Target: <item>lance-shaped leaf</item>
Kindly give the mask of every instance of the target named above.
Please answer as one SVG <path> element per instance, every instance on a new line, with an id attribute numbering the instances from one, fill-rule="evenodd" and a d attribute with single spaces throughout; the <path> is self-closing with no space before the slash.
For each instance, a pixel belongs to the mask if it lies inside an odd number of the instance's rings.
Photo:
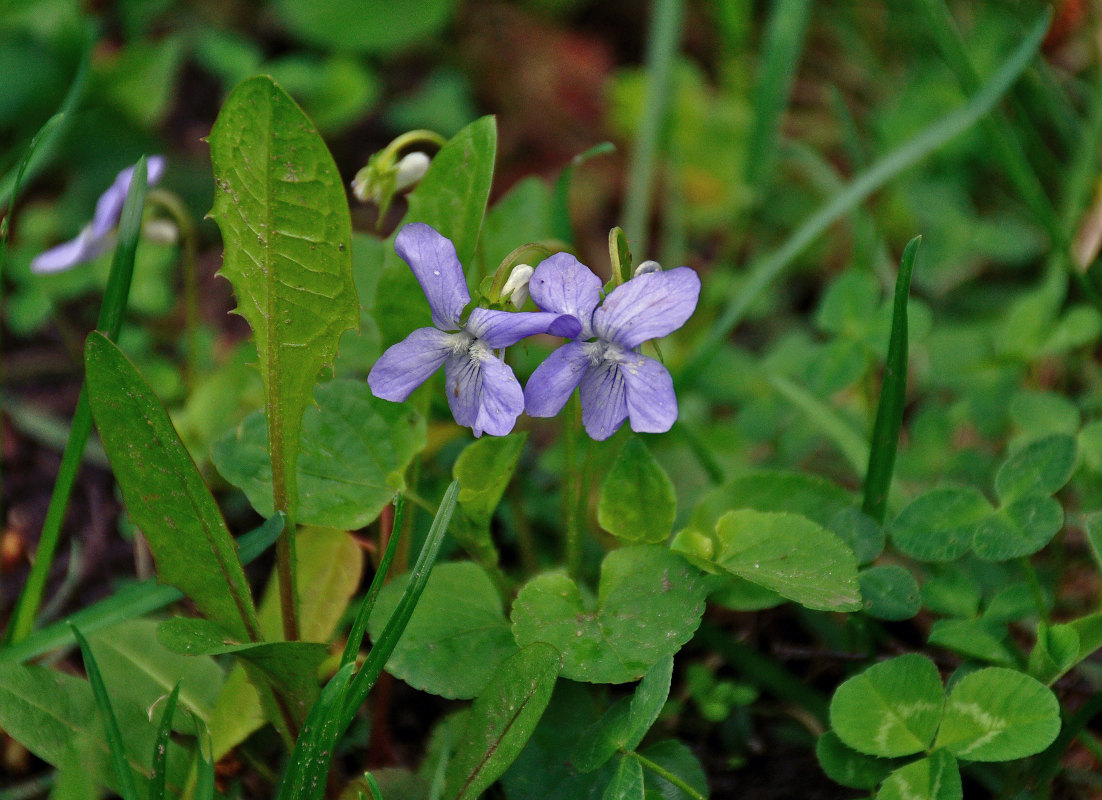
<path id="1" fill-rule="evenodd" d="M 474 800 L 504 773 L 517 757 L 533 733 L 549 701 L 562 664 L 562 657 L 555 648 L 547 644 L 536 642 L 525 647 L 503 662 L 497 673 L 473 704 L 457 754 L 449 765 L 444 796 L 452 800 Z"/>
<path id="2" fill-rule="evenodd" d="M 143 531 L 156 563 L 159 579 L 183 591 L 208 618 L 235 635 L 251 639 L 259 638 L 256 611 L 235 545 L 214 500 L 171 423 L 168 414 L 138 371 L 110 340 L 95 331 L 89 336 L 85 350 L 86 379 L 90 406 L 133 524 Z"/>
<path id="3" fill-rule="evenodd" d="M 268 77 L 255 77 L 238 84 L 223 106 L 209 138 L 216 185 L 212 216 L 220 227 L 225 245 L 221 274 L 232 282 L 238 301 L 237 312 L 246 318 L 255 337 L 268 411 L 270 452 L 275 470 L 283 472 L 291 512 L 296 501 L 296 466 L 303 411 L 310 402 L 319 369 L 333 361 L 341 333 L 356 326 L 359 316 L 351 265 L 351 222 L 343 183 L 333 160 L 318 132 L 292 99 Z"/>

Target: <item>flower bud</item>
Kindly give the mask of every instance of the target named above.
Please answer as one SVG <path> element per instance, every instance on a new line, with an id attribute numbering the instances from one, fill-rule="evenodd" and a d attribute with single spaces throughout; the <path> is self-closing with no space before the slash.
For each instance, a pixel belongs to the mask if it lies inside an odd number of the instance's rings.
<path id="1" fill-rule="evenodd" d="M 662 267 L 657 261 L 651 260 L 646 260 L 639 264 L 633 273 L 633 277 L 637 277 L 641 275 L 659 272 L 662 272 Z"/>
<path id="2" fill-rule="evenodd" d="M 142 235 L 146 240 L 162 244 L 175 244 L 179 239 L 179 230 L 177 225 L 170 220 L 164 219 L 152 219 L 143 223 L 142 228 Z"/>
<path id="3" fill-rule="evenodd" d="M 502 290 L 502 296 L 508 296 L 515 307 L 519 310 L 524 306 L 529 297 L 529 282 L 534 270 L 532 266 L 525 264 L 519 264 L 513 268 Z"/>
<path id="4" fill-rule="evenodd" d="M 424 152 L 414 151 L 401 158 L 396 167 L 395 180 L 395 191 L 400 192 L 413 186 L 425 175 L 431 163 L 428 155 Z"/>

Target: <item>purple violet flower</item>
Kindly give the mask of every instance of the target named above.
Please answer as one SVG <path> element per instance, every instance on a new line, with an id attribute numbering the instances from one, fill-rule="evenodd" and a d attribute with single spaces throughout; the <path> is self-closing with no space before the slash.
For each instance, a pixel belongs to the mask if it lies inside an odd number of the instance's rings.
<path id="1" fill-rule="evenodd" d="M 93 219 L 76 238 L 44 252 L 33 259 L 30 266 L 33 273 L 50 273 L 63 271 L 77 265 L 94 259 L 109 249 L 113 242 L 113 232 L 119 222 L 134 170 L 133 165 L 119 172 L 113 183 L 98 199 Z M 147 159 L 147 186 L 153 186 L 161 179 L 167 166 L 163 156 L 155 155 Z"/>
<path id="2" fill-rule="evenodd" d="M 507 435 L 524 409 L 524 394 L 512 370 L 496 352 L 538 332 L 571 338 L 578 335 L 582 325 L 573 316 L 543 312 L 510 312 L 474 307 L 464 323 L 461 313 L 471 300 L 454 244 L 425 223 L 408 223 L 396 236 L 395 251 L 406 261 L 425 294 L 432 313 L 433 326 L 414 330 L 405 340 L 388 348 L 373 366 L 367 380 L 376 397 L 401 403 L 443 364 L 447 399 L 457 424 L 471 427 L 476 438 L 484 432 L 494 435 Z"/>
<path id="3" fill-rule="evenodd" d="M 583 423 L 588 435 L 597 441 L 609 438 L 628 417 L 633 432 L 662 433 L 671 428 L 679 412 L 670 374 L 660 362 L 637 352 L 641 343 L 668 335 L 682 326 L 696 309 L 701 283 L 695 271 L 687 267 L 641 274 L 616 288 L 601 302 L 601 280 L 569 253 L 557 253 L 539 264 L 529 283 L 531 296 L 541 310 L 573 315 L 582 322 L 579 337 L 555 350 L 533 373 L 524 391 L 526 412 L 537 417 L 552 417 L 560 411 L 576 387 L 580 387 Z"/>

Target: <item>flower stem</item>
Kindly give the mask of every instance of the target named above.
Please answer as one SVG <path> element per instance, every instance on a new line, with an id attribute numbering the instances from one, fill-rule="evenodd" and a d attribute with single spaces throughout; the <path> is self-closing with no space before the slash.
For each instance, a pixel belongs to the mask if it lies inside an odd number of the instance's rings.
<path id="1" fill-rule="evenodd" d="M 40 538 L 31 570 L 5 634 L 3 644 L 10 645 L 20 642 L 32 632 L 56 549 L 69 500 L 93 424 L 86 387 L 82 387 Z M 146 164 L 144 156 L 136 165 L 121 215 L 118 240 L 100 310 L 96 328 L 113 341 L 118 339 L 127 306 L 146 193 Z"/>
<path id="2" fill-rule="evenodd" d="M 674 786 L 693 800 L 706 800 L 706 797 L 681 778 L 655 762 L 641 755 L 637 752 L 632 751 L 624 754 L 635 759 L 643 766 Z"/>
<path id="3" fill-rule="evenodd" d="M 275 509 L 286 514 L 287 518 L 284 528 L 276 542 L 276 564 L 283 632 L 286 641 L 295 641 L 299 640 L 299 631 L 297 609 L 297 583 L 295 573 L 295 558 L 294 541 L 296 530 L 296 524 L 292 516 L 287 485 L 281 436 L 272 436 L 271 440 L 270 453 L 273 478 L 273 499 Z"/>
<path id="4" fill-rule="evenodd" d="M 579 577 L 582 559 L 582 538 L 580 529 L 578 512 L 581 478 L 577 456 L 579 397 L 576 390 L 567 404 L 564 422 L 564 449 L 565 471 L 563 498 L 566 533 L 566 561 L 569 575 L 577 581 Z"/>
<path id="5" fill-rule="evenodd" d="M 149 200 L 165 211 L 172 219 L 179 231 L 183 266 L 183 282 L 186 343 L 185 377 L 187 385 L 192 385 L 201 370 L 199 359 L 201 348 L 197 252 L 197 237 L 192 218 L 186 207 L 177 195 L 163 189 L 154 189 L 149 192 Z"/>

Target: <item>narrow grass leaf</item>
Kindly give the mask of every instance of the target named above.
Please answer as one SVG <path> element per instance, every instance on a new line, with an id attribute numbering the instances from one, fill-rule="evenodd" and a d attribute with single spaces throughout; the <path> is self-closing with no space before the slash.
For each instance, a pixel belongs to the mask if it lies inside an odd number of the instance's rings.
<path id="1" fill-rule="evenodd" d="M 103 720 L 107 739 L 119 784 L 119 791 L 124 800 L 139 800 L 130 767 L 118 720 L 112 707 L 109 695 L 90 647 L 78 629 L 73 628 L 73 633 L 80 647 L 86 671 L 98 709 Z"/>
<path id="2" fill-rule="evenodd" d="M 173 718 L 178 700 L 181 685 L 178 681 L 167 699 L 162 713 L 161 720 L 158 726 L 153 750 L 152 767 L 149 796 L 150 800 L 166 800 L 165 785 L 168 744 L 172 731 Z"/>
<path id="3" fill-rule="evenodd" d="M 20 643 L 0 649 L 0 664 L 7 662 L 23 662 L 75 643 L 70 625 L 78 627 L 87 635 L 124 621 L 130 620 L 161 609 L 183 598 L 183 593 L 171 586 L 159 585 L 154 578 L 145 581 L 120 588 L 115 593 L 88 607 L 76 612 L 67 618 L 37 631 Z M 237 539 L 236 543 L 243 566 L 249 564 L 265 552 L 276 540 L 283 528 L 284 516 L 276 515 L 255 529 Z"/>
<path id="4" fill-rule="evenodd" d="M 80 392 L 61 462 L 31 569 L 5 634 L 3 645 L 14 644 L 26 638 L 32 631 L 58 542 L 68 503 L 82 459 L 83 452 L 92 428 L 92 418 L 86 381 Z M 128 300 L 147 186 L 146 160 L 143 156 L 135 166 L 121 214 L 117 243 L 97 323 L 97 329 L 112 340 L 117 339 Z"/>
<path id="5" fill-rule="evenodd" d="M 553 646 L 542 643 L 532 643 L 502 663 L 494 677 L 472 705 L 458 751 L 449 765 L 445 793 L 448 800 L 475 800 L 508 769 L 531 737 L 549 701 L 562 664 L 562 656 Z"/>
<path id="6" fill-rule="evenodd" d="M 1028 161 L 1019 141 L 1017 129 L 1000 109 L 982 121 L 983 130 L 996 156 L 1002 164 L 1003 172 L 1015 186 L 1022 200 L 1036 219 L 1045 229 L 1058 249 L 1066 252 L 1069 242 L 1055 209 L 1035 171 Z M 925 32 L 934 40 L 942 58 L 963 90 L 968 93 L 975 93 L 980 85 L 980 78 L 965 47 L 963 39 L 944 0 L 922 0 L 917 5 L 926 18 Z M 1029 114 L 1021 114 L 1019 118 L 1022 132 L 1029 131 Z"/>
<path id="7" fill-rule="evenodd" d="M 859 473 L 864 469 L 869 457 L 869 449 L 862 436 L 830 407 L 805 389 L 787 378 L 778 374 L 771 374 L 766 377 L 780 395 L 807 416 L 808 420 L 834 443 L 855 471 Z"/>
<path id="8" fill-rule="evenodd" d="M 371 614 L 388 573 L 401 539 L 405 501 L 403 495 L 399 493 L 395 499 L 393 516 L 388 541 L 367 592 L 359 606 L 356 617 L 350 629 L 340 665 L 342 667 L 354 661 L 363 642 Z"/>
<path id="9" fill-rule="evenodd" d="M 81 101 L 88 84 L 88 78 L 95 41 L 89 26 L 79 64 L 65 96 L 57 112 L 38 132 L 35 137 L 38 141 L 37 145 L 32 145 L 33 154 L 29 153 L 27 163 L 22 163 L 5 174 L 0 180 L 0 205 L 14 205 L 14 199 L 23 180 L 34 176 L 48 163 L 59 141 L 72 122 L 73 113 Z M 58 124 L 51 124 L 55 119 L 59 120 Z"/>
<path id="10" fill-rule="evenodd" d="M 340 723 L 341 711 L 355 668 L 353 662 L 343 666 L 325 686 L 308 714 L 299 737 L 292 752 L 277 796 L 278 800 L 317 800 L 324 796 L 334 748 L 342 730 Z"/>
<path id="11" fill-rule="evenodd" d="M 602 142 L 575 156 L 567 166 L 563 169 L 555 183 L 551 212 L 552 235 L 556 239 L 573 246 L 574 240 L 573 226 L 570 215 L 569 196 L 575 170 L 591 158 L 615 152 L 615 146 L 610 142 Z"/>
<path id="12" fill-rule="evenodd" d="M 754 94 L 753 108 L 755 112 L 747 146 L 746 165 L 746 180 L 751 187 L 760 191 L 769 179 L 776 159 L 783 117 L 802 50 L 812 5 L 810 0 L 783 0 L 773 4 L 767 25 Z"/>
<path id="13" fill-rule="evenodd" d="M 426 585 L 457 503 L 459 483 L 453 480 L 444 495 L 399 603 L 352 682 L 344 705 L 341 728 L 342 732 L 349 725 L 392 654 L 414 611 Z"/>
<path id="14" fill-rule="evenodd" d="M 716 350 L 740 322 L 757 297 L 790 265 L 797 256 L 831 225 L 851 211 L 889 181 L 919 162 L 968 129 L 985 116 L 1013 84 L 1032 61 L 1047 31 L 1050 14 L 1046 13 L 1031 26 L 1019 45 L 1001 65 L 992 77 L 965 105 L 941 117 L 916 136 L 882 158 L 856 178 L 815 212 L 777 249 L 757 260 L 748 270 L 748 280 L 739 284 L 709 331 L 694 347 L 691 357 L 680 371 L 680 380 L 695 378 L 707 365 Z"/>
<path id="15" fill-rule="evenodd" d="M 235 545 L 215 502 L 159 400 L 135 368 L 112 342 L 97 332 L 89 336 L 85 351 L 89 402 L 133 523 L 143 531 L 154 557 L 160 579 L 182 590 L 208 618 L 241 638 L 259 639 L 256 611 Z"/>
<path id="16" fill-rule="evenodd" d="M 274 475 L 277 510 L 293 511 L 297 498 L 296 469 L 303 413 L 311 401 L 319 370 L 333 361 L 341 333 L 358 325 L 359 310 L 352 274 L 350 213 L 341 176 L 318 131 L 291 98 L 268 77 L 258 76 L 239 83 L 224 103 L 209 137 L 216 189 L 211 216 L 220 227 L 225 244 L 222 272 L 234 286 L 239 313 L 247 319 L 255 338 L 268 415 L 269 445 Z"/>
<path id="17" fill-rule="evenodd" d="M 865 476 L 863 511 L 879 523 L 884 521 L 902 421 L 906 395 L 908 358 L 908 296 L 915 260 L 922 236 L 917 236 L 910 240 L 904 249 L 895 288 L 892 323 L 883 381 L 870 445 L 868 465 Z"/>
<path id="18" fill-rule="evenodd" d="M 684 0 L 658 0 L 652 4 L 646 53 L 647 91 L 643 116 L 629 164 L 623 228 L 631 248 L 637 253 L 644 253 L 648 251 L 647 220 L 651 210 L 651 201 L 657 163 L 667 120 L 667 114 L 673 81 L 672 74 L 678 51 L 685 5 Z"/>

